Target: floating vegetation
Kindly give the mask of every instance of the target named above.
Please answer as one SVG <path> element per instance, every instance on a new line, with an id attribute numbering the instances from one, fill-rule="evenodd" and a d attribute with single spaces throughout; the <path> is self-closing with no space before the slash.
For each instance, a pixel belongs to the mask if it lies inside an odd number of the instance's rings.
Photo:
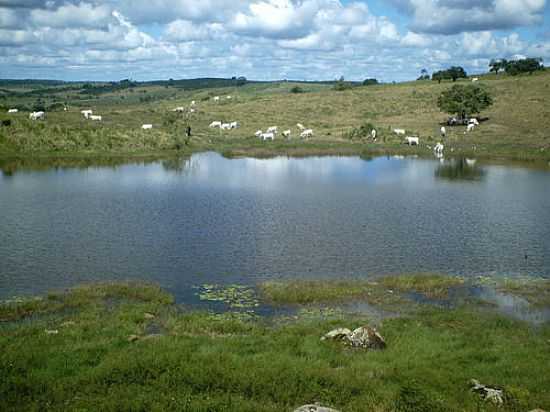
<path id="1" fill-rule="evenodd" d="M 260 306 L 260 303 L 254 288 L 249 286 L 233 284 L 229 285 L 204 284 L 198 287 L 199 291 L 197 294 L 202 301 L 218 302 L 226 304 L 231 309 L 245 310 L 246 309 L 252 309 Z"/>

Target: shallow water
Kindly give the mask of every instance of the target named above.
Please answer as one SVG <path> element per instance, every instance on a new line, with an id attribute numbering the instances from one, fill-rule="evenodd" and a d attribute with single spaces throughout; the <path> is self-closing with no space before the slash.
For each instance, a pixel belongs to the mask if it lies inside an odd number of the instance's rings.
<path id="1" fill-rule="evenodd" d="M 380 157 L 368 161 L 355 157 L 316 157 L 301 159 L 226 159 L 215 153 L 202 153 L 187 159 L 108 167 L 62 168 L 11 172 L 0 174 L 0 298 L 42 292 L 88 281 L 130 279 L 144 279 L 158 282 L 175 294 L 179 301 L 197 300 L 191 286 L 207 283 L 232 283 L 253 284 L 260 280 L 300 277 L 365 277 L 376 274 L 422 272 L 441 272 L 467 276 L 488 275 L 533 275 L 550 277 L 550 169 L 534 170 L 469 162 Z"/>

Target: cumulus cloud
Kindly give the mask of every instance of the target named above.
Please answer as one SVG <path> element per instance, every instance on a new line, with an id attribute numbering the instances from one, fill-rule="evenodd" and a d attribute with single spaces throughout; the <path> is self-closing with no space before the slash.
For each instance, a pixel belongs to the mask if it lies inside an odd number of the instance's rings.
<path id="1" fill-rule="evenodd" d="M 393 4 L 412 17 L 411 30 L 418 33 L 444 34 L 448 35 L 471 31 L 482 31 L 512 29 L 518 27 L 535 25 L 542 22 L 546 0 L 405 0 L 392 0 Z"/>
<path id="2" fill-rule="evenodd" d="M 222 25 L 218 23 L 209 23 L 197 24 L 188 20 L 177 20 L 167 25 L 165 32 L 165 36 L 166 40 L 178 42 L 204 40 L 208 40 L 221 37 L 224 33 L 224 29 Z"/>

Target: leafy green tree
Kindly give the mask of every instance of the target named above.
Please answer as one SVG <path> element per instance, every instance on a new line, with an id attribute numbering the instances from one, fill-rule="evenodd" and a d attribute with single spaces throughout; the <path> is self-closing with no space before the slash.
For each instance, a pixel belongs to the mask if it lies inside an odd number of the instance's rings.
<path id="1" fill-rule="evenodd" d="M 531 74 L 536 71 L 543 70 L 545 69 L 542 63 L 542 58 L 527 58 L 523 59 L 517 60 L 507 62 L 505 69 L 507 73 L 513 76 L 523 73 L 527 73 Z"/>
<path id="2" fill-rule="evenodd" d="M 438 106 L 442 112 L 443 111 L 452 115 L 456 115 L 461 119 L 467 118 L 474 114 L 478 114 L 483 110 L 491 106 L 494 103 L 492 97 L 486 88 L 475 85 L 455 85 L 452 87 L 442 92 L 438 99 Z"/>
<path id="3" fill-rule="evenodd" d="M 506 67 L 508 63 L 506 59 L 492 59 L 489 64 L 490 72 L 495 72 L 493 73 L 498 74 L 500 70 L 505 70 Z"/>
<path id="4" fill-rule="evenodd" d="M 363 81 L 363 85 L 365 86 L 372 85 L 377 85 L 379 83 L 377 79 L 373 78 L 368 78 Z"/>

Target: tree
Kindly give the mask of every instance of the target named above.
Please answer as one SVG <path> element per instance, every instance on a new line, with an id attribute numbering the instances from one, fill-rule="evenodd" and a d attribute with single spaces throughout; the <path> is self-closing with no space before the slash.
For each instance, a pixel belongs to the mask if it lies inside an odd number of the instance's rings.
<path id="1" fill-rule="evenodd" d="M 505 70 L 506 67 L 508 63 L 506 59 L 492 59 L 489 64 L 490 70 L 490 72 L 495 72 L 493 73 L 498 74 L 500 70 Z"/>
<path id="2" fill-rule="evenodd" d="M 456 85 L 442 92 L 438 99 L 438 105 L 439 109 L 452 115 L 457 115 L 459 119 L 464 119 L 469 117 L 474 114 L 478 114 L 483 110 L 489 107 L 493 104 L 493 100 L 489 92 L 483 87 L 475 85 Z"/>
<path id="3" fill-rule="evenodd" d="M 377 79 L 373 78 L 368 78 L 363 81 L 363 85 L 366 86 L 373 85 L 377 85 L 379 83 Z"/>
<path id="4" fill-rule="evenodd" d="M 516 60 L 507 62 L 505 69 L 507 73 L 513 76 L 517 75 L 521 73 L 527 73 L 531 74 L 536 71 L 545 69 L 542 63 L 542 58 L 526 58 L 524 59 Z"/>
<path id="5" fill-rule="evenodd" d="M 423 68 L 421 71 L 421 75 L 420 76 L 417 80 L 421 81 L 422 80 L 429 80 L 430 78 L 429 74 L 428 73 L 427 69 Z"/>
<path id="6" fill-rule="evenodd" d="M 453 81 L 454 83 L 457 79 L 462 78 L 467 78 L 467 74 L 465 70 L 462 67 L 458 66 L 454 66 L 447 70 L 448 74 L 448 75 Z"/>
<path id="7" fill-rule="evenodd" d="M 342 75 L 339 80 L 335 83 L 333 89 L 337 91 L 343 91 L 351 88 L 352 86 L 348 81 L 347 83 Z"/>

